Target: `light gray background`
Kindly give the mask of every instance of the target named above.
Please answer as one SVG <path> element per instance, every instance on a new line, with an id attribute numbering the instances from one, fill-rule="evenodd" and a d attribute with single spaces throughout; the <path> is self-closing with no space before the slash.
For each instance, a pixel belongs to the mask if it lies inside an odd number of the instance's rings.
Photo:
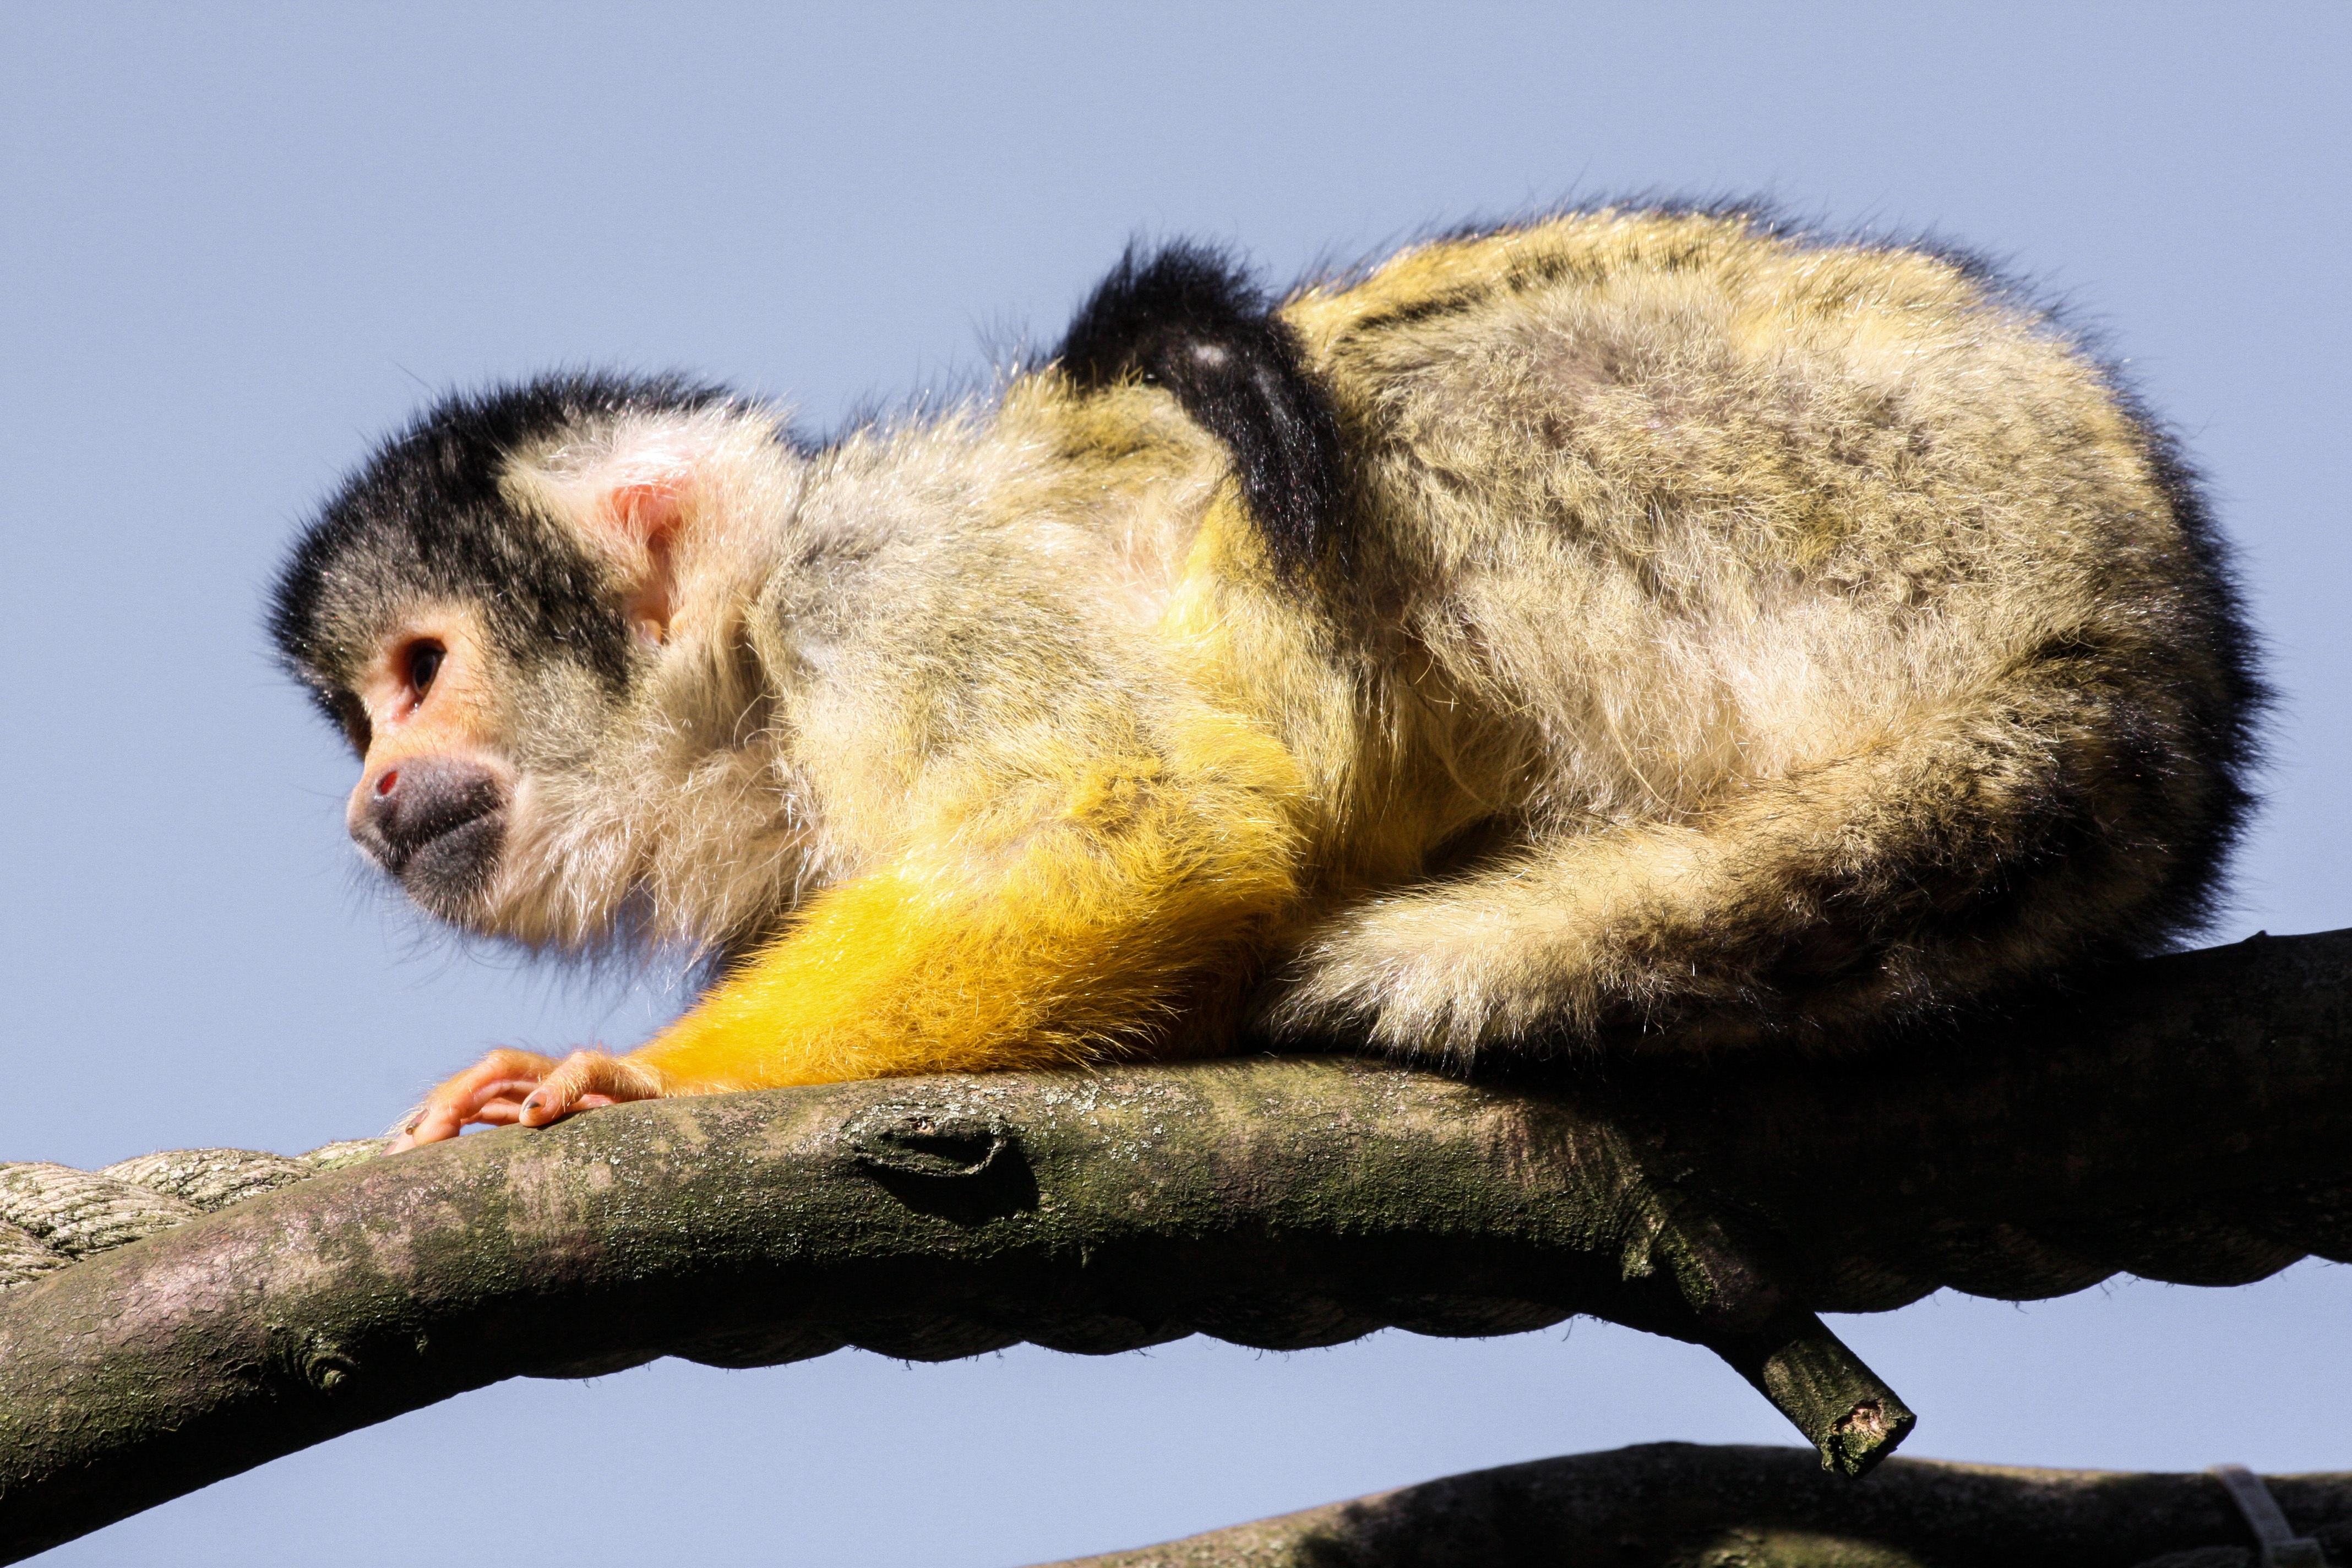
<path id="1" fill-rule="evenodd" d="M 1770 194 L 1838 223 L 1936 229 L 2007 258 L 2092 312 L 2210 474 L 2284 689 L 2270 797 L 2221 936 L 2347 925 L 2346 583 L 2347 16 L 2344 5 L 1037 6 L 992 17 L 969 6 L 35 6 L 0 9 L 0 400 L 4 539 L 0 1155 L 93 1165 L 158 1147 L 230 1143 L 292 1150 L 375 1129 L 488 1043 L 634 1042 L 676 1002 L 659 983 L 590 989 L 425 933 L 357 879 L 338 823 L 349 762 L 268 667 L 257 597 L 289 532 L 365 446 L 432 390 L 566 363 L 690 368 L 797 399 L 814 425 L 970 375 L 992 340 L 1045 340 L 1132 233 L 1234 240 L 1277 279 L 1452 221 L 1627 190 Z M 1791 1441 L 1764 1404 L 1700 1351 L 1589 1324 L 1482 1344 L 1395 1337 L 1286 1358 L 1202 1342 L 1099 1362 L 1034 1352 L 911 1369 L 861 1353 L 754 1373 L 664 1363 L 589 1384 L 515 1382 L 283 1460 L 57 1552 L 56 1563 L 566 1563 L 996 1565 L 1113 1548 L 1473 1467 L 1656 1438 Z M 2231 1293 L 2129 1283 L 2027 1308 L 1945 1297 L 1841 1329 L 1924 1413 L 1911 1452 L 2042 1465 L 2352 1468 L 2352 1277 L 2313 1264 Z"/>

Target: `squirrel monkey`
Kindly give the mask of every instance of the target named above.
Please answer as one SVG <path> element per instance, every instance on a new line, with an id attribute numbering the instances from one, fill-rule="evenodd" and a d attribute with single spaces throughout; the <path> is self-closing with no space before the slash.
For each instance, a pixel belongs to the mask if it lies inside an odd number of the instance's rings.
<path id="1" fill-rule="evenodd" d="M 1215 253 L 1183 246 L 1127 258 L 1085 305 L 1055 355 L 949 415 L 803 442 L 774 407 L 688 381 L 565 374 L 440 403 L 375 453 L 299 540 L 277 587 L 271 627 L 283 658 L 364 759 L 347 819 L 362 850 L 432 914 L 535 950 L 677 949 L 709 960 L 715 980 L 677 1022 L 628 1055 L 495 1052 L 436 1091 L 406 1133 L 414 1142 L 630 1100 L 879 1076 L 1213 1053 L 1244 1037 L 1460 1059 L 1495 1049 L 1835 1046 L 2086 961 L 2149 950 L 2199 921 L 2242 817 L 2260 687 L 2220 545 L 2173 447 L 2083 348 L 1978 267 L 1911 247 L 1816 239 L 1738 212 L 1607 209 L 1415 246 L 1368 271 L 1267 300 Z"/>

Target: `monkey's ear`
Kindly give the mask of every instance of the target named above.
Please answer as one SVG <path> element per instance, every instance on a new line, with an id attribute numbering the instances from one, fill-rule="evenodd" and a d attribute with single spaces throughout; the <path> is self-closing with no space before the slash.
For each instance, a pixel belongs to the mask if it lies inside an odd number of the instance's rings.
<path id="1" fill-rule="evenodd" d="M 632 478 L 605 490 L 588 522 L 591 530 L 604 533 L 627 589 L 623 609 L 634 634 L 656 647 L 667 640 L 676 598 L 675 549 L 686 510 L 683 499 L 690 484 L 690 471 L 682 469 L 655 476 Z"/>
<path id="2" fill-rule="evenodd" d="M 607 454 L 557 480 L 561 510 L 614 570 L 623 586 L 625 612 L 634 631 L 643 641 L 656 645 L 667 640 L 677 590 L 674 560 L 692 517 L 710 452 L 674 432 L 655 430 L 625 433 Z"/>
<path id="3" fill-rule="evenodd" d="M 669 550 L 683 517 L 683 496 L 688 487 L 690 476 L 684 468 L 654 477 L 633 478 L 606 490 L 593 526 L 601 524 L 623 547 L 659 553 Z"/>
<path id="4" fill-rule="evenodd" d="M 561 519 L 610 570 L 620 587 L 632 630 L 646 644 L 666 642 L 677 596 L 677 563 L 691 557 L 690 540 L 731 491 L 738 448 L 768 439 L 740 416 L 626 415 L 601 430 L 590 429 L 543 457 L 525 457 L 508 470 L 506 482 L 520 500 Z"/>

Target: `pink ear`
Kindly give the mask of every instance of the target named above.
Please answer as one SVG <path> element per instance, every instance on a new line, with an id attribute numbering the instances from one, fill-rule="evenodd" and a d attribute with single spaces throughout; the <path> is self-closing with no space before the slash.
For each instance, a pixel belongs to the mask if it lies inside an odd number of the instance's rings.
<path id="1" fill-rule="evenodd" d="M 578 531 L 583 542 L 611 568 L 623 593 L 625 610 L 637 635 L 653 644 L 667 639 L 677 588 L 674 562 L 694 512 L 709 450 L 708 439 L 692 430 L 632 429 L 617 431 L 612 447 L 575 468 L 537 469 L 537 493 Z"/>
<path id="2" fill-rule="evenodd" d="M 656 555 L 665 552 L 679 522 L 681 512 L 680 497 L 686 477 L 680 470 L 656 478 L 635 479 L 615 486 L 608 494 L 604 510 L 612 526 L 625 541 Z"/>
<path id="3" fill-rule="evenodd" d="M 612 486 L 596 512 L 626 559 L 625 569 L 631 586 L 624 609 L 635 634 L 650 644 L 666 642 L 677 589 L 671 557 L 683 510 L 681 498 L 689 476 L 682 468 L 653 478 L 635 478 Z"/>

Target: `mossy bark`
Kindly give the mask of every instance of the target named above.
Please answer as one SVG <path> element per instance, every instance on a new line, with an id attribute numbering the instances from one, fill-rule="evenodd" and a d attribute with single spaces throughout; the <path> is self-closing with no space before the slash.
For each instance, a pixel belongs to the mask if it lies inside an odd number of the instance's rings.
<path id="1" fill-rule="evenodd" d="M 1610 1568 L 2259 1568 L 2254 1534 L 2213 1475 L 2047 1470 L 1893 1459 L 1859 1487 L 1822 1474 L 1800 1450 L 1657 1444 L 1475 1472 L 1150 1547 L 1056 1564 L 1051 1568 L 1559 1568 L 1562 1564 L 1606 1564 Z M 2272 1477 L 2266 1484 L 2298 1534 L 2315 1539 L 2336 1563 L 2352 1558 L 2352 1474 Z"/>
<path id="2" fill-rule="evenodd" d="M 510 1129 L 331 1173 L 91 1258 L 0 1297 L 0 1547 L 11 1560 L 293 1449 L 514 1374 L 579 1375 L 674 1353 L 728 1366 L 789 1362 L 850 1343 L 915 1360 L 965 1356 L 1021 1340 L 1094 1354 L 1201 1332 L 1276 1349 L 1333 1343 L 1389 1324 L 1444 1335 L 1510 1332 L 1589 1313 L 1715 1348 L 1792 1416 L 1832 1468 L 1859 1474 L 1894 1447 L 1910 1415 L 1811 1316 L 1897 1305 L 1941 1284 L 2015 1299 L 2072 1291 L 2117 1270 L 2217 1285 L 2257 1279 L 2307 1253 L 2352 1254 L 2352 933 L 2251 943 L 2131 966 L 1963 1030 L 1834 1061 L 1640 1059 L 1472 1083 L 1345 1058 L 1244 1058 L 1159 1068 L 869 1082 L 614 1108 L 537 1133 Z"/>

